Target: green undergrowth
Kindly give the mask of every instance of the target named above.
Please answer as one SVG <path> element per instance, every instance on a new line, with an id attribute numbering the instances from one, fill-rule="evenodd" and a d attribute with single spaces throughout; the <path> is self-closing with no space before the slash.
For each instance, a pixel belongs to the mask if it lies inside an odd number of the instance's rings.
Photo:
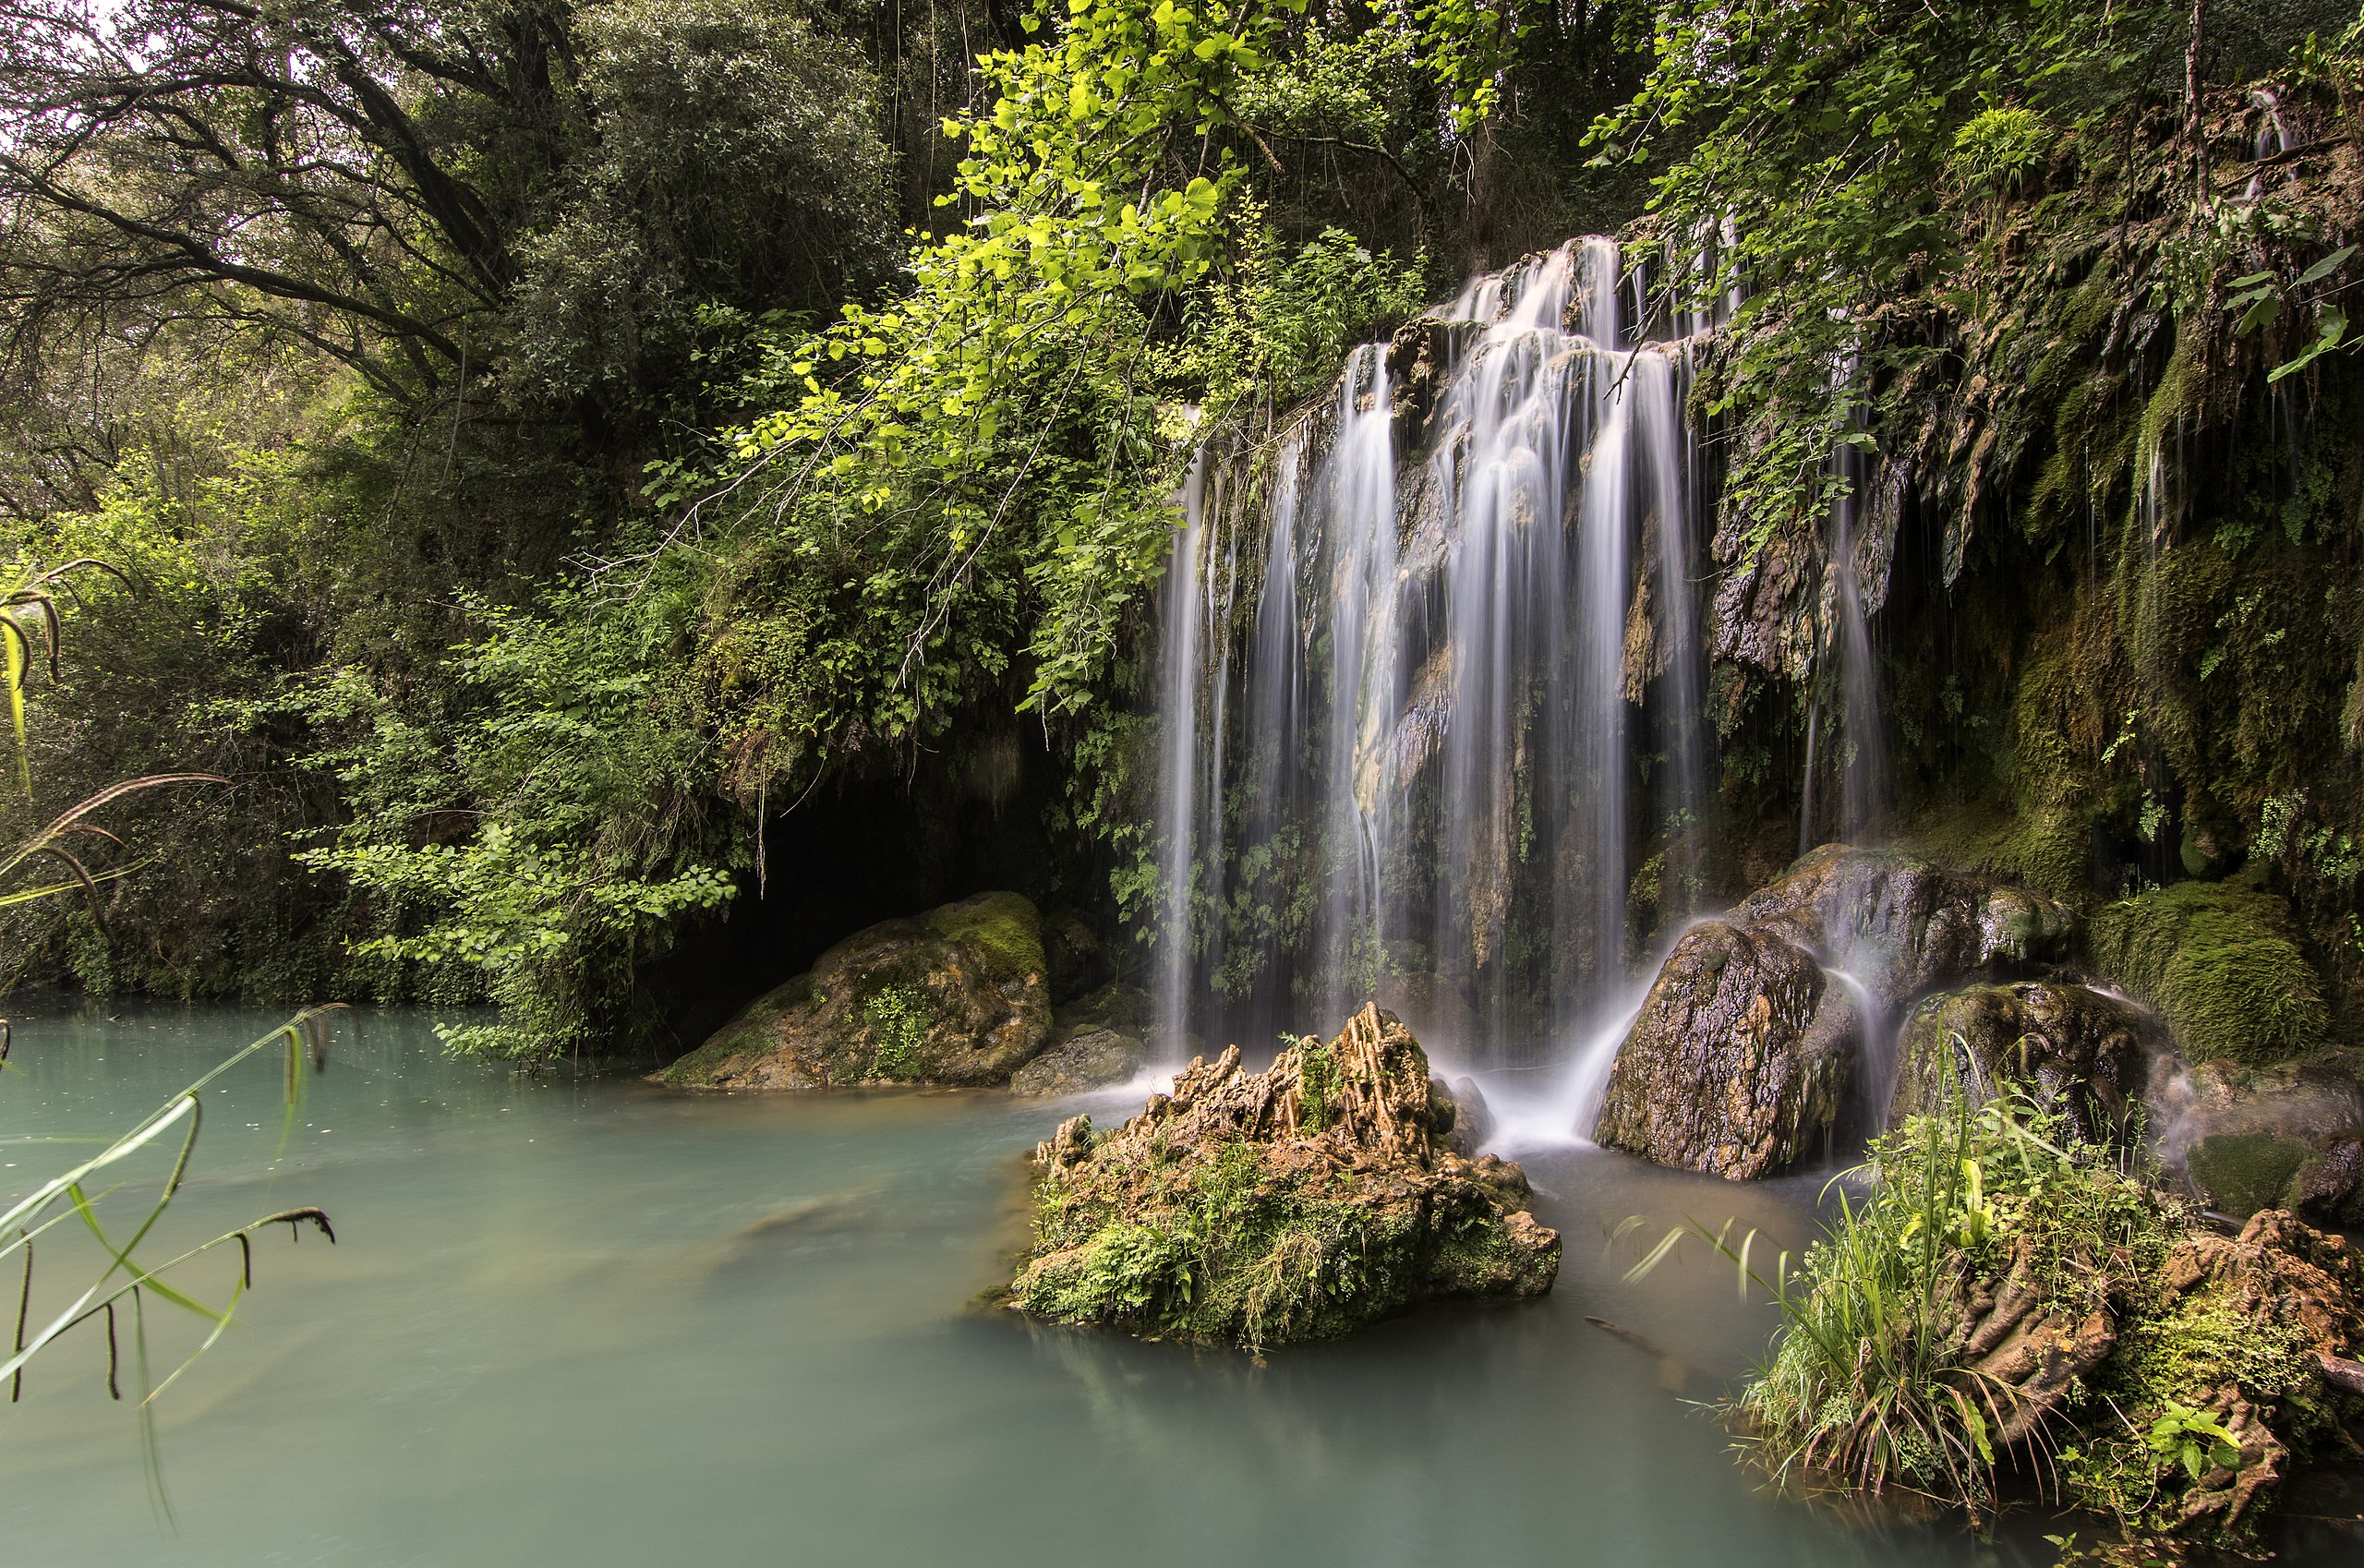
<path id="1" fill-rule="evenodd" d="M 1079 1172 L 1045 1176 L 1035 1192 L 1035 1262 L 1019 1276 L 1011 1299 L 1023 1309 L 1062 1321 L 1113 1324 L 1147 1336 L 1262 1347 L 1274 1343 L 1338 1337 L 1429 1297 L 1498 1294 L 1533 1265 L 1510 1241 L 1497 1206 L 1475 1182 L 1454 1182 L 1424 1196 L 1412 1183 L 1380 1173 L 1290 1161 L 1285 1149 L 1233 1140 L 1193 1152 L 1159 1141 L 1136 1163 L 1108 1148 Z"/>
<path id="2" fill-rule="evenodd" d="M 888 985 L 874 992 L 863 1005 L 863 1019 L 874 1048 L 872 1076 L 891 1080 L 907 1080 L 925 1078 L 928 1065 L 920 1048 L 932 1022 L 923 992 L 910 985 Z"/>
<path id="3" fill-rule="evenodd" d="M 1770 1352 L 1731 1406 L 1755 1453 L 1778 1478 L 1874 1491 L 1910 1490 L 1982 1515 L 2025 1495 L 2110 1517 L 2126 1542 L 2171 1561 L 2189 1549 L 2254 1545 L 2258 1508 L 2228 1526 L 2191 1500 L 2216 1465 L 2244 1464 L 2222 1423 L 2228 1386 L 2255 1406 L 2281 1441 L 2300 1453 L 2338 1426 L 2295 1313 L 2245 1310 L 2235 1281 L 2171 1284 L 2170 1255 L 2195 1232 L 2196 1216 L 2121 1156 L 2077 1140 L 2065 1118 L 2016 1097 L 1971 1113 L 1958 1094 L 1949 1112 L 1910 1118 L 1874 1144 L 1870 1189 L 1858 1200 L 1837 1183 L 1838 1216 L 1801 1260 L 1754 1257 L 1754 1240 L 1690 1225 L 1670 1233 L 1627 1275 L 1638 1279 L 1690 1237 L 1704 1239 L 1776 1298 L 1782 1319 Z M 2041 1401 L 2029 1398 L 1967 1352 L 1974 1326 L 2018 1278 L 2035 1286 L 2023 1325 L 2049 1324 L 2107 1354 Z"/>
<path id="4" fill-rule="evenodd" d="M 2096 968 L 2156 1007 L 2184 1053 L 2193 1060 L 2225 1059 L 2255 1065 L 2287 1059 L 2325 1043 L 2333 1023 L 2316 973 L 2298 947 L 2286 903 L 2275 896 L 2221 884 L 2185 881 L 2106 905 L 2094 912 L 2090 924 L 2090 949 Z"/>

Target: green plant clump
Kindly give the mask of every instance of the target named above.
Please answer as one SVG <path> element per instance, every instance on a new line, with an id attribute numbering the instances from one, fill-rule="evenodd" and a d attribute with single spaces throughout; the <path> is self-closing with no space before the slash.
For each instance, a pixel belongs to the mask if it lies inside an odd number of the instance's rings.
<path id="1" fill-rule="evenodd" d="M 2364 1407 L 2327 1391 L 2317 1373 L 2327 1343 L 2364 1335 L 2364 1267 L 2341 1245 L 2276 1215 L 2262 1216 L 2237 1241 L 2199 1229 L 2187 1206 L 2099 1147 L 2075 1141 L 2065 1118 L 2013 1098 L 1971 1114 L 1957 1095 L 1951 1112 L 1910 1118 L 1874 1145 L 1876 1184 L 1860 1201 L 1840 1194 L 1838 1218 L 1795 1269 L 1785 1252 L 1768 1275 L 1752 1264 L 1753 1240 L 1690 1225 L 1669 1233 L 1627 1277 L 1646 1273 L 1689 1236 L 1703 1237 L 1776 1298 L 1782 1319 L 1769 1357 L 1732 1405 L 1756 1453 L 1777 1476 L 1828 1479 L 1867 1490 L 1911 1490 L 1979 1514 L 1998 1507 L 2012 1489 L 2112 1517 L 2129 1546 L 2175 1558 L 2189 1549 L 2249 1549 L 2286 1456 L 2330 1442 Z"/>
<path id="2" fill-rule="evenodd" d="M 1063 1321 L 1115 1323 L 1152 1337 L 1240 1345 L 1255 1350 L 1280 1342 L 1336 1338 L 1430 1297 L 1495 1295 L 1503 1278 L 1522 1269 L 1488 1189 L 1471 1183 L 1429 1204 L 1413 1182 L 1340 1167 L 1303 1168 L 1259 1145 L 1235 1140 L 1200 1152 L 1158 1147 L 1148 1163 L 1099 1170 L 1081 1183 L 1047 1179 L 1036 1193 L 1037 1264 L 1021 1276 L 1012 1300 L 1023 1309 Z"/>
<path id="3" fill-rule="evenodd" d="M 909 985 L 894 985 L 882 988 L 865 1001 L 864 1015 L 875 1049 L 874 1070 L 876 1077 L 908 1081 L 926 1077 L 926 1064 L 919 1049 L 931 1021 L 922 992 Z"/>
<path id="4" fill-rule="evenodd" d="M 1189 1069 L 1118 1132 L 1094 1134 L 1086 1116 L 1070 1119 L 1038 1151 L 1033 1245 L 1010 1291 L 1010 1305 L 1060 1321 L 1109 1324 L 1149 1337 L 1234 1344 L 1254 1350 L 1277 1342 L 1336 1337 L 1429 1298 L 1526 1297 L 1549 1291 L 1559 1269 L 1560 1237 L 1526 1212 L 1531 1192 L 1519 1167 L 1488 1156 L 1465 1160 L 1448 1146 L 1458 1108 L 1433 1090 L 1427 1055 L 1399 1019 L 1368 1006 L 1328 1044 L 1309 1037 L 1284 1050 L 1265 1074 L 1240 1073 L 1236 1047 Z"/>
<path id="5" fill-rule="evenodd" d="M 2195 1060 L 2223 1059 L 2260 1066 L 2298 1055 L 2323 1043 L 2332 1022 L 2316 973 L 2298 947 L 2286 903 L 2271 895 L 2219 884 L 2184 882 L 2104 906 L 2091 920 L 2090 943 L 2095 966 L 2157 1007 L 2185 1054 Z"/>

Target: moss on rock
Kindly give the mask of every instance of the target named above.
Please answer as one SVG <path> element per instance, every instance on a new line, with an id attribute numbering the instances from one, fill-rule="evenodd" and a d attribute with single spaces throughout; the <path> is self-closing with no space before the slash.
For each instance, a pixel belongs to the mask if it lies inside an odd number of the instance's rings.
<path id="1" fill-rule="evenodd" d="M 1044 972 L 1047 969 L 1040 919 L 1033 903 L 1015 892 L 987 892 L 932 910 L 919 918 L 922 923 L 948 941 L 969 943 L 987 953 L 1005 976 Z"/>
<path id="2" fill-rule="evenodd" d="M 2134 1102 L 2147 1081 L 2150 1065 L 2143 1012 L 2129 1003 L 2086 987 L 2048 981 L 1973 986 L 1928 997 L 1914 1007 L 1899 1034 L 1898 1072 L 1888 1109 L 1890 1122 L 1943 1110 L 1957 1092 L 1974 1108 L 2016 1090 L 2047 1111 L 2057 1112 L 2087 1142 L 2117 1141 L 2127 1128 Z"/>
<path id="3" fill-rule="evenodd" d="M 2224 1134 L 2203 1138 L 2192 1146 L 2187 1157 L 2189 1176 L 2211 1205 L 2221 1212 L 2242 1220 L 2262 1210 L 2282 1207 L 2297 1176 L 2311 1152 L 2304 1143 L 2269 1132 Z"/>
<path id="4" fill-rule="evenodd" d="M 1039 923 L 1032 905 L 1016 893 L 988 893 L 859 932 L 826 952 L 811 970 L 762 996 L 703 1044 L 657 1075 L 657 1080 L 676 1087 L 800 1090 L 864 1082 L 980 1086 L 1002 1084 L 1050 1042 L 1052 1021 Z"/>
<path id="5" fill-rule="evenodd" d="M 2095 967 L 2157 1008 L 2183 1052 L 2194 1060 L 2223 1059 L 2260 1065 L 2286 1059 L 2322 1045 L 2332 1022 L 2316 973 L 2299 949 L 2286 902 L 2275 896 L 2226 885 L 2185 881 L 2102 907 L 2091 920 L 2090 947 Z"/>
<path id="6" fill-rule="evenodd" d="M 1560 1238 L 1526 1212 L 1530 1190 L 1519 1167 L 1486 1155 L 1469 1161 L 1446 1145 L 1456 1115 L 1452 1096 L 1430 1078 L 1425 1052 L 1394 1017 L 1367 1007 L 1334 1041 L 1300 1040 L 1262 1074 L 1243 1073 L 1236 1046 L 1211 1064 L 1199 1060 L 1116 1133 L 1095 1133 L 1087 1117 L 1073 1117 L 1036 1151 L 1034 1242 L 1010 1290 L 1011 1306 L 1064 1321 L 1111 1324 L 1140 1334 L 1250 1346 L 1338 1336 L 1429 1298 L 1530 1297 L 1549 1290 L 1558 1272 Z"/>

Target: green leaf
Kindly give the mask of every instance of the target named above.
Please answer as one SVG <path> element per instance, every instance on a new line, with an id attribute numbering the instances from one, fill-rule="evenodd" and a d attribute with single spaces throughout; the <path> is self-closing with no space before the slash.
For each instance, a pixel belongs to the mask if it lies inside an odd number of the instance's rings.
<path id="1" fill-rule="evenodd" d="M 2298 276 L 2296 286 L 2304 287 L 2322 280 L 2341 266 L 2358 248 L 2355 243 L 2346 246 L 2318 260 Z"/>

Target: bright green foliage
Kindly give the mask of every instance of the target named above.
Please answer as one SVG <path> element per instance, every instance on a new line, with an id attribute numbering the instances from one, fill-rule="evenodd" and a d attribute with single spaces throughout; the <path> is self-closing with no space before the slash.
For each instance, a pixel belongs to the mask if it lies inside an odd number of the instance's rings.
<path id="1" fill-rule="evenodd" d="M 981 60 L 993 106 L 946 123 L 966 143 L 955 190 L 974 219 L 913 248 L 909 292 L 878 308 L 847 304 L 841 321 L 793 350 L 783 369 L 801 397 L 736 436 L 737 457 L 758 465 L 731 487 L 776 519 L 791 551 L 817 556 L 850 535 L 926 588 L 889 650 L 905 676 L 947 651 L 936 641 L 998 533 L 1050 537 L 1031 574 L 1042 602 L 1029 695 L 1055 710 L 1083 702 L 1126 605 L 1160 566 L 1171 522 L 1155 465 L 1175 464 L 1147 405 L 1147 302 L 1202 278 L 1217 255 L 1224 207 L 1243 178 L 1236 153 L 1213 133 L 1232 121 L 1228 94 L 1263 61 L 1302 0 L 1146 8 L 1074 0 L 1051 38 Z M 1098 407 L 1122 422 L 1104 441 L 1099 482 L 1046 487 L 1034 464 L 1064 416 Z M 1175 183 L 1167 159 L 1178 141 L 1201 146 L 1206 172 Z"/>
<path id="2" fill-rule="evenodd" d="M 880 989 L 864 1003 L 864 1014 L 874 1045 L 874 1076 L 881 1079 L 909 1080 L 924 1077 L 926 1067 L 919 1049 L 930 1021 L 922 992 L 910 985 L 891 985 Z"/>
<path id="3" fill-rule="evenodd" d="M 1248 199 L 1239 206 L 1243 239 L 1231 271 L 1204 291 L 1176 371 L 1206 388 L 1210 416 L 1284 410 L 1326 389 L 1347 350 L 1419 312 L 1426 304 L 1423 259 L 1401 261 L 1385 252 L 1375 253 L 1346 233 L 1330 228 L 1290 255 L 1263 216 L 1262 205 Z"/>
<path id="4" fill-rule="evenodd" d="M 2183 882 L 2105 906 L 2091 920 L 2090 947 L 2096 968 L 2155 1006 L 2184 1053 L 2194 1060 L 2221 1059 L 2263 1065 L 2295 1055 L 2325 1043 L 2331 1023 L 2319 979 L 2296 943 L 2286 901 L 2274 896 L 2222 884 Z"/>
<path id="5" fill-rule="evenodd" d="M 1901 1486 L 1981 1513 L 2000 1504 L 1999 1475 L 2032 1465 L 2049 1498 L 2115 1518 L 2129 1547 L 2178 1555 L 2197 1546 L 2255 1547 L 2259 1512 L 2190 1506 L 2213 1466 L 2245 1462 L 2225 1423 L 2225 1389 L 2233 1388 L 2286 1446 L 2336 1441 L 2304 1313 L 2270 1304 L 2293 1281 L 2323 1282 L 2311 1269 L 2337 1269 L 2338 1244 L 2294 1228 L 2251 1252 L 2170 1260 L 2226 1242 L 2196 1230 L 2197 1215 L 2105 1150 L 2074 1141 L 2063 1118 L 2003 1102 L 1969 1116 L 1958 1097 L 1950 1113 L 1909 1118 L 1874 1144 L 1876 1186 L 1859 1201 L 1841 1191 L 1838 1216 L 1794 1272 L 1785 1253 L 1767 1276 L 1751 1261 L 1752 1242 L 1691 1226 L 1670 1233 L 1628 1277 L 1646 1273 L 1691 1235 L 1705 1238 L 1777 1300 L 1782 1318 L 1770 1357 L 1735 1403 L 1770 1468 L 1875 1490 Z M 2021 1324 L 2044 1324 L 2101 1354 L 2032 1410 L 2020 1388 L 1992 1378 L 1968 1348 L 1974 1330 L 2010 1298 Z M 2244 1271 L 2293 1269 L 2267 1279 Z"/>
<path id="6" fill-rule="evenodd" d="M 1651 205 L 1678 247 L 1729 236 L 1695 291 L 1704 305 L 1737 287 L 1747 291 L 1708 384 L 1710 407 L 1747 423 L 1751 435 L 1731 467 L 1724 504 L 1744 519 L 1751 556 L 1777 531 L 1816 517 L 1839 483 L 1829 461 L 1841 443 L 1869 441 L 1858 428 L 1878 383 L 1902 371 L 1914 351 L 1864 330 L 1875 307 L 1907 283 L 1948 276 L 1970 244 L 1951 199 L 2021 182 L 2063 136 L 2126 101 L 2143 80 L 2138 67 L 2164 7 L 2153 0 L 2104 8 L 2061 0 L 1936 7 L 1909 0 L 1684 0 L 1656 7 L 1654 72 L 1632 103 L 1594 127 L 1600 160 L 1656 166 Z"/>
<path id="7" fill-rule="evenodd" d="M 390 960 L 476 971 L 476 984 L 512 1011 L 506 1022 L 449 1031 L 452 1048 L 536 1060 L 597 1044 L 638 958 L 661 949 L 682 915 L 718 908 L 736 892 L 727 864 L 708 860 L 690 788 L 704 759 L 695 730 L 679 715 L 680 689 L 667 669 L 686 606 L 676 595 L 652 593 L 621 616 L 562 598 L 549 620 L 477 603 L 469 607 L 482 635 L 452 651 L 448 670 L 457 700 L 452 713 L 410 713 L 353 669 L 332 672 L 301 701 L 309 718 L 356 737 L 349 745 L 317 754 L 312 765 L 334 772 L 355 814 L 332 846 L 306 851 L 307 863 L 341 874 L 377 902 L 382 931 L 362 951 Z"/>
<path id="8" fill-rule="evenodd" d="M 2193 1480 L 2198 1480 L 2211 1465 L 2237 1465 L 2240 1454 L 2233 1436 L 2215 1417 L 2179 1405 L 2171 1405 L 2153 1425 L 2147 1439 L 2154 1454 L 2180 1465 Z"/>
<path id="9" fill-rule="evenodd" d="M 2154 1265 L 2164 1254 L 2173 1212 L 2144 1185 L 2123 1176 L 2092 1152 L 2063 1142 L 2063 1121 L 1999 1101 L 1972 1116 L 1964 1110 L 1909 1119 L 1874 1147 L 1877 1186 L 1859 1202 L 1841 1194 L 1839 1216 L 1791 1275 L 1785 1254 L 1767 1284 L 1782 1308 L 1782 1327 L 1770 1359 L 1740 1399 L 1775 1470 L 1822 1470 L 1872 1490 L 1897 1484 L 1982 1506 L 1993 1498 L 1997 1432 L 2009 1409 L 1962 1370 L 1967 1364 L 1950 1311 L 1963 1278 L 1999 1273 L 2021 1247 L 2067 1309 L 2107 1280 L 2095 1266 L 2115 1255 Z M 1728 1250 L 1748 1268 L 1746 1243 Z"/>

